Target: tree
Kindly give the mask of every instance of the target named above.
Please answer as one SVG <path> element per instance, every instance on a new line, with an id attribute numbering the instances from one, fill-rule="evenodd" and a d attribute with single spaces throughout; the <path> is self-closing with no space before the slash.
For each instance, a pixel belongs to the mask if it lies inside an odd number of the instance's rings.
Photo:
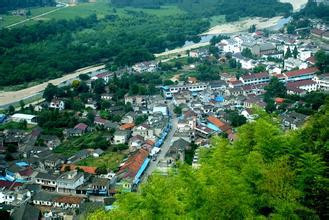
<path id="1" fill-rule="evenodd" d="M 103 79 L 98 79 L 92 82 L 92 87 L 95 93 L 100 94 L 105 92 L 105 83 Z"/>
<path id="2" fill-rule="evenodd" d="M 264 65 L 259 65 L 253 68 L 253 73 L 258 73 L 266 71 L 266 66 Z"/>
<path id="3" fill-rule="evenodd" d="M 182 114 L 182 108 L 179 106 L 175 106 L 174 111 L 175 114 L 180 115 Z"/>
<path id="4" fill-rule="evenodd" d="M 54 84 L 49 83 L 45 89 L 43 94 L 43 98 L 45 98 L 45 100 L 49 102 L 56 96 L 57 96 L 58 90 L 57 86 L 52 85 Z"/>
<path id="5" fill-rule="evenodd" d="M 298 51 L 296 46 L 295 46 L 292 53 L 294 58 L 296 59 L 298 55 Z"/>
<path id="6" fill-rule="evenodd" d="M 246 123 L 247 120 L 246 119 L 243 115 L 241 115 L 236 111 L 232 111 L 230 112 L 229 113 L 229 121 L 230 121 L 232 126 L 237 127 L 238 127 Z"/>
<path id="7" fill-rule="evenodd" d="M 244 48 L 241 53 L 242 56 L 253 59 L 254 57 L 250 49 L 248 48 Z"/>
<path id="8" fill-rule="evenodd" d="M 75 89 L 77 89 L 80 85 L 80 81 L 78 80 L 74 80 L 72 83 L 72 87 Z"/>
<path id="9" fill-rule="evenodd" d="M 291 24 L 288 24 L 287 27 L 287 33 L 290 34 L 295 34 L 295 26 Z"/>
<path id="10" fill-rule="evenodd" d="M 324 52 L 326 51 L 320 50 L 315 54 L 316 65 L 319 69 L 322 72 L 320 73 L 324 73 L 328 71 L 329 71 L 329 55 L 328 55 Z"/>
<path id="11" fill-rule="evenodd" d="M 80 74 L 79 77 L 80 80 L 85 81 L 89 80 L 90 78 L 91 77 L 87 74 Z"/>
<path id="12" fill-rule="evenodd" d="M 177 169 L 165 176 L 153 174 L 146 184 L 141 185 L 138 192 L 118 194 L 114 209 L 108 212 L 101 209 L 91 214 L 90 220 L 107 218 L 112 219 L 132 218 L 137 215 L 144 219 L 156 218 L 163 219 L 250 219 L 256 218 L 265 219 L 269 218 L 282 219 L 290 218 L 295 219 L 319 219 L 325 217 L 328 213 L 328 183 L 326 172 L 328 166 L 324 158 L 314 152 L 325 145 L 328 135 L 321 134 L 313 123 L 317 124 L 321 121 L 319 125 L 323 131 L 329 128 L 328 118 L 329 102 L 316 116 L 316 121 L 311 120 L 298 132 L 283 132 L 277 122 L 276 118 L 266 114 L 260 114 L 260 118 L 250 123 L 245 124 L 238 129 L 238 140 L 231 142 L 223 138 L 217 137 L 212 138 L 212 147 L 203 151 L 199 156 L 201 165 L 196 172 L 192 167 L 185 164 L 177 164 Z M 314 149 L 309 147 L 317 145 Z"/>
<path id="13" fill-rule="evenodd" d="M 256 25 L 254 24 L 250 26 L 248 32 L 250 33 L 254 33 L 256 30 Z"/>
<path id="14" fill-rule="evenodd" d="M 98 175 L 103 174 L 107 174 L 107 170 L 106 166 L 100 166 L 102 167 L 97 167 L 96 170 L 96 174 Z"/>
<path id="15" fill-rule="evenodd" d="M 287 93 L 286 92 L 286 88 L 283 82 L 282 82 L 276 77 L 272 77 L 268 85 L 266 86 L 265 87 L 265 92 L 266 90 L 264 97 L 264 101 L 267 102 L 268 102 L 268 100 L 278 97 L 284 98 L 285 97 Z"/>
<path id="16" fill-rule="evenodd" d="M 289 59 L 288 58 L 292 57 L 292 53 L 291 52 L 290 47 L 288 47 L 286 52 L 285 55 L 285 59 Z"/>
<path id="17" fill-rule="evenodd" d="M 12 115 L 15 111 L 15 109 L 13 105 L 9 105 L 8 110 L 7 109 L 8 114 Z"/>

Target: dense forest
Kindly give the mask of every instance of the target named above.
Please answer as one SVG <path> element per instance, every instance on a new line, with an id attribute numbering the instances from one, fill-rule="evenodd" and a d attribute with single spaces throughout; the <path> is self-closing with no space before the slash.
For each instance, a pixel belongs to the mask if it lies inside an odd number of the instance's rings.
<path id="1" fill-rule="evenodd" d="M 171 49 L 183 45 L 186 40 L 191 40 L 199 33 L 206 30 L 209 26 L 209 22 L 186 15 L 171 16 L 169 20 L 167 17 L 152 16 L 141 12 L 128 11 L 129 15 L 120 17 L 116 15 L 110 15 L 103 19 L 99 20 L 93 15 L 86 18 L 78 18 L 71 20 L 64 20 L 44 22 L 29 26 L 25 26 L 9 30 L 7 29 L 0 30 L 0 78 L 1 76 L 0 86 L 5 86 L 42 79 L 55 78 L 60 76 L 65 73 L 70 72 L 82 67 L 105 61 L 110 62 L 117 66 L 131 65 L 137 62 L 153 59 L 153 53 L 157 53 L 163 51 L 167 48 Z"/>
<path id="2" fill-rule="evenodd" d="M 24 8 L 40 6 L 51 6 L 55 5 L 55 0 L 0 0 L 0 13 L 3 13 L 9 10 L 17 9 L 20 8 Z"/>
<path id="3" fill-rule="evenodd" d="M 199 1 L 191 0 L 155 0 L 151 1 L 147 0 L 113 0 L 112 3 L 116 6 L 132 6 L 136 7 L 157 8 L 162 4 L 173 3 L 177 4 L 180 8 L 194 15 L 207 17 L 215 15 L 226 15 L 227 21 L 233 21 L 237 20 L 241 17 L 252 16 L 268 17 L 272 17 L 276 15 L 288 15 L 292 10 L 291 4 L 278 2 L 277 0 L 210 0 L 197 0 Z"/>
<path id="4" fill-rule="evenodd" d="M 329 99 L 326 103 L 318 112 L 308 120 L 301 130 L 286 132 L 282 131 L 277 119 L 274 115 L 268 115 L 259 111 L 260 118 L 254 122 L 243 125 L 238 130 L 238 139 L 232 143 L 219 137 L 215 137 L 212 141 L 212 148 L 201 151 L 201 167 L 196 170 L 187 165 L 180 165 L 177 171 L 166 177 L 155 175 L 136 193 L 124 193 L 117 196 L 117 201 L 114 205 L 115 209 L 109 212 L 101 210 L 96 211 L 90 215 L 89 219 L 218 219 L 329 219 L 329 175 L 328 171 L 329 159 Z"/>

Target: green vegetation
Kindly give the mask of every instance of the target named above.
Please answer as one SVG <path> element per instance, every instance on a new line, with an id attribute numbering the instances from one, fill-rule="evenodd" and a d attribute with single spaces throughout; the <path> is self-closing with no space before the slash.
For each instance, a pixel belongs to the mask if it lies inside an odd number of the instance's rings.
<path id="1" fill-rule="evenodd" d="M 138 193 L 126 193 L 118 195 L 114 210 L 108 212 L 101 210 L 92 213 L 89 219 L 128 219 L 132 218 L 151 219 L 157 218 L 162 219 L 326 219 L 329 214 L 328 210 L 329 182 L 327 169 L 329 160 L 328 136 L 329 132 L 329 101 L 324 107 L 309 120 L 303 128 L 297 131 L 283 132 L 277 122 L 277 118 L 264 114 L 254 122 L 244 125 L 238 129 L 238 140 L 232 143 L 218 137 L 213 139 L 212 148 L 201 152 L 201 166 L 197 171 L 186 165 L 181 165 L 176 174 L 171 174 L 167 176 L 153 175 L 146 184 L 142 185 Z"/>
<path id="2" fill-rule="evenodd" d="M 116 170 L 121 162 L 124 158 L 126 156 L 122 153 L 114 152 L 106 152 L 98 158 L 89 157 L 79 162 L 78 163 L 77 165 L 85 166 L 100 167 L 104 167 L 108 170 Z"/>
<path id="3" fill-rule="evenodd" d="M 321 3 L 318 6 L 317 3 L 314 1 L 312 1 L 310 0 L 302 10 L 298 13 L 293 16 L 296 18 L 306 18 L 304 17 L 313 18 L 320 18 L 327 22 L 329 22 L 329 6 Z"/>
<path id="4" fill-rule="evenodd" d="M 0 54 L 2 59 L 0 61 L 0 75 L 2 78 L 0 85 L 10 85 L 42 79 L 56 78 L 65 73 L 70 72 L 82 67 L 106 60 L 116 66 L 120 66 L 131 65 L 137 62 L 153 59 L 153 53 L 157 53 L 169 48 L 173 48 L 183 45 L 185 41 L 190 39 L 194 36 L 208 28 L 209 23 L 199 19 L 184 15 L 171 16 L 170 19 L 146 14 L 142 12 L 129 11 L 128 16 L 116 16 L 118 15 L 107 16 L 103 19 L 99 19 L 94 15 L 84 18 L 78 18 L 71 20 L 65 20 L 42 22 L 26 27 L 20 27 L 10 30 L 5 29 L 0 31 Z"/>
<path id="5" fill-rule="evenodd" d="M 83 135 L 79 137 L 74 137 L 69 139 L 65 141 L 59 146 L 55 148 L 54 152 L 69 156 L 72 155 L 80 150 L 84 149 L 93 148 L 93 149 L 100 148 L 104 150 L 111 146 L 110 145 L 104 136 L 104 133 L 100 132 L 94 132 L 92 133 L 88 133 Z"/>
<path id="6" fill-rule="evenodd" d="M 112 3 L 113 4 L 120 7 L 129 6 L 145 8 L 159 8 L 161 5 L 170 3 L 173 4 L 178 5 L 178 7 L 196 16 L 205 17 L 210 17 L 214 16 L 225 15 L 227 21 L 235 21 L 242 17 L 250 16 L 271 17 L 280 14 L 288 15 L 292 10 L 291 4 L 281 3 L 276 0 L 254 0 L 250 1 L 232 0 L 228 1 L 216 0 L 208 1 L 210 0 L 201 0 L 197 1 L 193 0 L 155 0 L 151 1 L 147 0 L 113 0 Z"/>

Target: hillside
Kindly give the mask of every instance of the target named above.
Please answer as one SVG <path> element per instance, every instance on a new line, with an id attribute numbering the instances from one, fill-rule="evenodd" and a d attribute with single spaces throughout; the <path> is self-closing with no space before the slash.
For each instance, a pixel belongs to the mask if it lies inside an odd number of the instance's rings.
<path id="1" fill-rule="evenodd" d="M 201 168 L 196 170 L 186 165 L 181 165 L 176 174 L 172 174 L 167 177 L 155 176 L 146 184 L 142 186 L 139 193 L 126 193 L 118 196 L 118 201 L 114 205 L 115 209 L 110 212 L 99 210 L 90 215 L 88 219 L 132 219 L 136 218 L 145 219 L 268 219 L 328 219 L 329 193 L 328 165 L 329 161 L 329 101 L 320 111 L 307 121 L 303 128 L 297 131 L 283 132 L 279 126 L 275 117 L 260 113 L 262 117 L 256 121 L 245 125 L 239 128 L 237 140 L 231 144 L 227 141 L 218 137 L 213 139 L 213 147 L 209 150 L 203 150 Z"/>

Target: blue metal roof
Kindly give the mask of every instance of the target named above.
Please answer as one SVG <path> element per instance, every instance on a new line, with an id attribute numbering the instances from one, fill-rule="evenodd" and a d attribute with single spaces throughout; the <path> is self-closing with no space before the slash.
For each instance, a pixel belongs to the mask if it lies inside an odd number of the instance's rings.
<path id="1" fill-rule="evenodd" d="M 4 114 L 0 114 L 0 123 L 4 122 L 6 118 L 6 115 Z"/>
<path id="2" fill-rule="evenodd" d="M 142 175 L 150 161 L 150 158 L 146 158 L 143 163 L 136 175 L 133 183 L 136 184 L 138 184 L 140 180 L 141 175 Z"/>
<path id="3" fill-rule="evenodd" d="M 217 98 L 216 96 L 214 100 L 217 102 L 223 102 L 224 101 L 224 97 L 220 96 L 217 96 Z"/>
<path id="4" fill-rule="evenodd" d="M 207 123 L 207 127 L 217 132 L 221 130 L 218 128 L 218 127 L 211 123 Z"/>

